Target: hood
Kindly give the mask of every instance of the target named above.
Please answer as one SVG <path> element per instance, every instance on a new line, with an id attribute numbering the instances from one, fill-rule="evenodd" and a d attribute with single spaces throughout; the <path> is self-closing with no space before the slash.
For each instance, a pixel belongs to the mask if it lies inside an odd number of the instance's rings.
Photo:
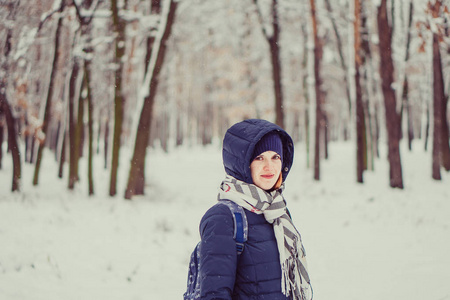
<path id="1" fill-rule="evenodd" d="M 239 180 L 252 184 L 253 182 L 251 175 L 250 166 L 252 156 L 255 146 L 260 139 L 266 134 L 273 131 L 277 132 L 280 136 L 283 144 L 283 154 L 282 171 L 283 181 L 285 180 L 291 168 L 293 161 L 294 150 L 292 138 L 280 127 L 272 123 L 265 120 L 255 119 L 250 119 L 238 123 L 229 128 L 224 136 L 222 153 L 223 157 L 223 163 L 227 174 L 232 176 Z"/>

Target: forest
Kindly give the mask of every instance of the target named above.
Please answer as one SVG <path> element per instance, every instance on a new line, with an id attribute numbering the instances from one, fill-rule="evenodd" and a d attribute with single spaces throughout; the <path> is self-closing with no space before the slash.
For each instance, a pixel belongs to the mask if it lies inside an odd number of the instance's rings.
<path id="1" fill-rule="evenodd" d="M 101 157 L 109 174 L 109 196 L 118 195 L 127 199 L 144 194 L 149 171 L 145 167 L 154 147 L 169 152 L 180 146 L 207 145 L 221 139 L 229 125 L 246 118 L 263 118 L 274 122 L 291 133 L 296 143 L 305 148 L 307 167 L 313 169 L 314 180 L 321 180 L 321 162 L 333 158 L 328 149 L 329 142 L 344 141 L 353 144 L 357 182 L 364 183 L 364 172 L 374 170 L 377 158 L 389 162 L 388 182 L 391 188 L 404 189 L 400 143 L 406 143 L 409 149 L 419 145 L 431 156 L 430 178 L 441 181 L 441 172 L 450 172 L 449 119 L 450 65 L 450 0 L 239 0 L 219 1 L 185 0 L 36 0 L 32 2 L 16 0 L 0 0 L 0 173 L 4 159 L 12 159 L 12 183 L 2 183 L 2 187 L 21 193 L 23 164 L 31 164 L 34 170 L 33 185 L 39 185 L 42 165 L 54 160 L 60 165 L 56 175 L 67 181 L 67 189 L 72 190 L 84 178 L 90 195 L 95 193 L 93 158 Z M 127 174 L 126 190 L 117 190 L 118 172 Z M 130 148 L 129 164 L 118 164 L 124 148 Z M 382 142 L 387 145 L 387 157 L 380 157 L 379 149 Z M 87 164 L 86 173 L 81 173 L 80 163 Z"/>

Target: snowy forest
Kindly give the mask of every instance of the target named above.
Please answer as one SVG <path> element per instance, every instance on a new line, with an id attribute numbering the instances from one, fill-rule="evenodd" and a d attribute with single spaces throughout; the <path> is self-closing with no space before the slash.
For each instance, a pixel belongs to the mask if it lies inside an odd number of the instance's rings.
<path id="1" fill-rule="evenodd" d="M 180 145 L 209 144 L 222 137 L 226 129 L 236 121 L 246 118 L 263 118 L 275 122 L 290 132 L 297 143 L 301 142 L 307 150 L 305 159 L 314 171 L 314 179 L 321 180 L 320 163 L 328 157 L 328 144 L 337 141 L 354 141 L 357 181 L 363 183 L 365 170 L 373 170 L 375 159 L 380 158 L 379 145 L 387 142 L 389 166 L 389 183 L 391 187 L 403 189 L 402 164 L 399 145 L 403 140 L 410 147 L 417 138 L 433 158 L 429 176 L 440 181 L 442 170 L 450 171 L 448 94 L 450 82 L 449 2 L 444 0 L 360 1 L 339 0 L 225 1 L 210 3 L 206 1 L 70 0 L 42 0 L 33 2 L 1 0 L 1 25 L 0 164 L 10 152 L 14 164 L 11 190 L 20 190 L 22 164 L 34 165 L 33 185 L 39 185 L 41 165 L 55 159 L 59 164 L 58 177 L 67 177 L 67 189 L 73 189 L 82 177 L 89 183 L 89 194 L 95 193 L 92 162 L 93 156 L 102 156 L 109 174 L 109 193 L 112 197 L 118 193 L 129 199 L 144 192 L 146 176 L 144 165 L 149 147 L 162 147 L 166 152 Z M 129 174 L 124 192 L 117 189 L 117 172 Z M 133 150 L 128 164 L 119 164 L 123 146 Z M 89 166 L 85 175 L 79 172 L 80 157 L 85 157 Z M 54 157 L 44 153 L 49 148 Z"/>
<path id="2" fill-rule="evenodd" d="M 305 246 L 315 300 L 450 300 L 450 147 L 449 143 L 450 45 L 450 0 L 118 0 L 0 0 L 0 300 L 181 299 L 186 287 L 189 257 L 199 238 L 198 225 L 203 214 L 217 200 L 217 189 L 224 175 L 220 148 L 225 131 L 234 123 L 249 118 L 266 119 L 284 128 L 295 139 L 295 160 L 283 193 Z"/>

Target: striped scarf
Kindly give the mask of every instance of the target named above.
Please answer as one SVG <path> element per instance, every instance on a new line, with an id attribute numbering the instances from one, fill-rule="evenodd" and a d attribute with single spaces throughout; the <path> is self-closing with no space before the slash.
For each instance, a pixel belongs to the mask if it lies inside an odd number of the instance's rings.
<path id="1" fill-rule="evenodd" d="M 257 214 L 263 214 L 266 220 L 273 225 L 275 235 L 279 252 L 282 275 L 281 285 L 283 294 L 287 296 L 292 295 L 292 299 L 297 300 L 306 300 L 312 297 L 312 293 L 309 276 L 307 270 L 305 251 L 301 241 L 301 237 L 287 213 L 286 203 L 282 195 L 284 183 L 280 189 L 270 192 L 265 191 L 253 184 L 248 184 L 233 177 L 228 175 L 222 183 L 219 192 L 219 200 L 229 199 L 246 209 Z"/>

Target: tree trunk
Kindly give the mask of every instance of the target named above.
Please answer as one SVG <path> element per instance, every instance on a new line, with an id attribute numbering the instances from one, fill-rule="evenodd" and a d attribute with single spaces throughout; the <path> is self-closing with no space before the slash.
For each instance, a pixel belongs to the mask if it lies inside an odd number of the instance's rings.
<path id="1" fill-rule="evenodd" d="M 336 37 L 337 47 L 338 52 L 342 69 L 343 71 L 343 85 L 344 83 L 347 98 L 349 115 L 350 116 L 352 115 L 352 111 L 351 96 L 348 80 L 348 74 L 347 76 L 348 69 L 345 61 L 343 48 L 342 43 L 342 41 L 335 18 L 333 16 L 333 11 L 331 5 L 330 0 L 325 0 L 326 8 L 330 16 L 330 19 L 332 23 L 334 33 Z"/>
<path id="2" fill-rule="evenodd" d="M 360 71 L 363 72 L 361 85 L 362 89 L 362 101 L 364 121 L 362 130 L 363 134 L 363 169 L 368 170 L 370 161 L 370 167 L 372 171 L 374 168 L 374 158 L 378 141 L 377 114 L 376 104 L 374 111 L 375 116 L 372 118 L 370 101 L 373 97 L 374 91 L 373 77 L 372 58 L 370 43 L 370 32 L 367 24 L 368 20 L 367 12 L 364 1 L 360 1 L 359 4 L 361 8 L 360 11 L 361 22 L 360 31 L 361 61 L 361 67 Z"/>
<path id="3" fill-rule="evenodd" d="M 374 151 L 375 153 L 377 158 L 380 158 L 379 144 L 380 134 L 379 114 L 379 106 L 377 105 L 375 105 L 375 114 L 374 119 L 375 119 L 374 123 L 375 129 L 374 140 L 375 138 Z"/>
<path id="4" fill-rule="evenodd" d="M 153 106 L 157 90 L 159 79 L 159 74 L 163 64 L 166 51 L 166 43 L 170 35 L 173 23 L 174 23 L 176 9 L 178 2 L 171 0 L 169 9 L 163 33 L 160 40 L 155 44 L 156 48 L 152 50 L 154 56 L 155 54 L 154 65 L 150 67 L 149 92 L 147 96 L 145 97 L 139 120 L 136 136 L 134 152 L 131 162 L 129 176 L 127 186 L 125 193 L 125 199 L 130 199 L 134 195 L 144 193 L 145 175 L 144 171 L 145 167 L 146 150 L 149 143 L 150 131 L 153 115 Z"/>
<path id="5" fill-rule="evenodd" d="M 428 149 L 429 134 L 430 124 L 430 110 L 428 102 L 426 105 L 426 118 L 425 133 L 425 137 L 424 150 L 427 151 Z"/>
<path id="6" fill-rule="evenodd" d="M 79 149 L 77 139 L 78 138 L 77 129 L 75 122 L 75 102 L 74 104 L 77 91 L 77 80 L 79 72 L 79 64 L 77 59 L 75 59 L 74 62 L 70 79 L 69 84 L 69 145 L 69 174 L 68 189 L 74 189 L 75 184 L 78 179 L 78 165 Z"/>
<path id="7" fill-rule="evenodd" d="M 449 132 L 448 113 L 448 103 L 449 95 L 445 93 L 445 88 L 443 72 L 442 61 L 439 49 L 439 43 L 434 51 L 433 49 L 434 54 L 436 50 L 436 55 L 439 55 L 439 57 L 433 59 L 434 77 L 437 85 L 434 85 L 434 96 L 435 102 L 437 97 L 440 97 L 440 108 L 439 110 L 441 126 L 441 134 L 440 139 L 441 145 L 440 149 L 441 155 L 441 163 L 446 171 L 450 171 L 450 149 L 449 140 L 450 136 Z M 440 88 L 440 91 L 435 90 Z"/>
<path id="8" fill-rule="evenodd" d="M 91 87 L 90 85 L 91 81 L 90 65 L 89 61 L 85 60 L 84 67 L 84 82 L 87 93 L 86 98 L 88 106 L 88 130 L 89 134 L 88 153 L 88 181 L 89 195 L 94 195 L 93 168 L 93 111 L 93 105 Z"/>
<path id="9" fill-rule="evenodd" d="M 315 79 L 316 113 L 315 141 L 314 174 L 314 180 L 320 180 L 320 165 L 321 143 L 321 138 L 323 131 L 322 101 L 323 95 L 321 87 L 322 81 L 320 71 L 320 64 L 322 57 L 322 43 L 318 36 L 318 32 L 316 15 L 316 11 L 315 0 L 310 0 L 311 8 L 312 24 L 314 39 L 314 73 Z"/>
<path id="10" fill-rule="evenodd" d="M 311 164 L 310 159 L 310 151 L 311 147 L 310 136 L 310 101 L 308 89 L 308 51 L 309 53 L 308 46 L 308 33 L 305 24 L 302 24 L 303 45 L 304 45 L 303 49 L 302 68 L 304 70 L 302 78 L 302 82 L 303 96 L 305 100 L 304 122 L 306 155 L 306 165 L 309 170 Z"/>
<path id="11" fill-rule="evenodd" d="M 201 125 L 202 145 L 204 146 L 212 143 L 213 133 L 213 126 L 212 122 L 214 111 L 213 113 L 213 108 L 212 103 L 208 102 L 204 105 L 203 109 L 203 113 L 198 117 L 201 121 L 200 127 Z"/>
<path id="12" fill-rule="evenodd" d="M 66 141 L 67 134 L 66 129 L 64 129 L 63 138 L 62 142 L 60 158 L 59 165 L 59 169 L 58 176 L 59 178 L 63 178 L 63 174 L 64 166 L 66 159 L 66 147 L 67 139 Z"/>
<path id="13" fill-rule="evenodd" d="M 363 101 L 362 96 L 363 98 L 361 83 L 361 75 L 362 64 L 363 56 L 361 46 L 361 9 L 360 0 L 354 0 L 354 7 L 355 11 L 354 14 L 355 18 L 354 25 L 354 45 L 355 67 L 355 85 L 356 95 L 355 99 L 356 103 L 356 128 L 357 136 L 356 140 L 357 144 L 357 153 L 356 157 L 357 163 L 357 182 L 363 183 L 364 161 L 364 133 L 365 123 Z"/>
<path id="14" fill-rule="evenodd" d="M 258 6 L 257 0 L 253 0 L 253 1 L 257 8 L 260 24 L 264 36 L 268 42 L 271 54 L 272 74 L 273 82 L 274 86 L 275 106 L 275 114 L 276 116 L 275 123 L 284 129 L 283 95 L 281 80 L 282 74 L 280 58 L 279 37 L 280 31 L 279 26 L 278 9 L 278 5 L 277 0 L 272 0 L 271 8 L 272 18 L 272 34 L 270 35 L 265 29 L 261 11 Z"/>
<path id="15" fill-rule="evenodd" d="M 7 76 L 0 76 L 0 118 L 4 114 L 7 127 L 8 141 L 8 152 L 11 152 L 13 164 L 13 169 L 12 184 L 11 191 L 20 191 L 21 173 L 21 168 L 20 151 L 17 139 L 18 135 L 16 127 L 16 122 L 11 107 L 7 98 L 8 82 Z M 0 66 L 0 73 L 3 74 L 9 75 L 9 62 L 12 45 L 11 43 L 12 39 L 12 31 L 11 26 L 7 28 L 5 43 L 3 47 L 3 62 Z M 14 20 L 14 19 L 19 2 L 9 4 L 9 10 L 8 21 Z M 2 156 L 2 152 L 4 129 L 2 121 L 0 120 L 1 125 L 0 128 L 0 168 L 1 170 Z"/>
<path id="16" fill-rule="evenodd" d="M 82 81 L 79 89 L 78 106 L 77 112 L 76 133 L 76 138 L 75 138 L 77 150 L 76 164 L 76 168 L 77 180 L 79 180 L 79 160 L 83 155 L 85 131 L 84 123 L 85 105 L 86 100 L 83 93 L 85 87 L 84 78 L 84 69 L 82 72 Z"/>
<path id="17" fill-rule="evenodd" d="M 407 124 L 408 140 L 408 148 L 411 152 L 412 148 L 412 143 L 414 139 L 413 121 L 412 118 L 411 105 L 409 99 L 409 81 L 407 76 L 405 76 L 404 84 L 403 88 L 402 97 L 402 102 L 404 106 L 402 110 L 406 109 Z"/>
<path id="18" fill-rule="evenodd" d="M 271 53 L 272 71 L 273 80 L 275 96 L 275 110 L 276 116 L 275 123 L 282 128 L 284 128 L 283 96 L 282 86 L 281 81 L 281 64 L 280 60 L 279 37 L 279 28 L 278 7 L 277 0 L 272 0 L 272 15 L 273 19 L 272 21 L 273 33 L 272 37 L 268 38 L 268 41 L 270 48 Z"/>
<path id="19" fill-rule="evenodd" d="M 396 97 L 395 92 L 392 88 L 394 71 L 394 66 L 392 58 L 392 30 L 388 22 L 387 5 L 387 0 L 381 0 L 381 4 L 378 8 L 377 19 L 379 38 L 380 55 L 380 72 L 382 83 L 382 90 L 384 98 L 388 136 L 388 157 L 390 169 L 390 186 L 396 188 L 403 188 L 403 183 L 401 162 L 399 144 L 399 116 L 396 109 Z"/>
<path id="20" fill-rule="evenodd" d="M 180 112 L 177 112 L 176 131 L 176 146 L 180 146 L 183 144 L 184 138 L 184 128 L 182 120 L 182 116 Z"/>
<path id="21" fill-rule="evenodd" d="M 12 186 L 11 191 L 20 191 L 21 168 L 20 153 L 19 146 L 17 140 L 16 122 L 14 117 L 10 106 L 6 97 L 6 78 L 2 78 L 0 81 L 0 115 L 4 113 L 8 129 L 8 147 L 11 151 L 13 162 L 13 175 Z"/>
<path id="22" fill-rule="evenodd" d="M 442 106 L 440 110 L 442 123 L 441 139 L 442 141 L 442 146 L 441 150 L 442 154 L 442 165 L 445 169 L 446 171 L 450 171 L 450 153 L 449 136 L 450 138 L 449 129 L 449 125 L 447 115 L 448 101 L 449 95 L 445 96 L 441 104 Z"/>
<path id="23" fill-rule="evenodd" d="M 109 195 L 112 196 L 116 195 L 117 185 L 117 175 L 118 171 L 120 150 L 123 119 L 123 113 L 124 101 L 125 101 L 122 90 L 122 82 L 123 64 L 122 59 L 125 53 L 125 29 L 126 25 L 125 21 L 119 17 L 119 13 L 118 0 L 111 0 L 111 7 L 113 26 L 113 31 L 116 36 L 115 43 L 115 62 L 116 66 L 115 77 L 114 100 L 115 106 L 113 142 L 111 169 L 110 186 Z"/>
<path id="24" fill-rule="evenodd" d="M 433 135 L 432 166 L 432 178 L 436 180 L 441 180 L 440 167 L 445 165 L 446 148 L 448 148 L 448 130 L 446 133 L 444 127 L 447 127 L 446 118 L 446 101 L 441 59 L 439 45 L 439 39 L 438 35 L 434 33 L 433 36 L 433 112 L 434 120 Z M 445 107 L 445 111 L 441 111 L 444 109 Z"/>
<path id="25" fill-rule="evenodd" d="M 4 124 L 1 117 L 1 113 L 0 115 L 0 171 L 2 168 L 3 151 L 2 144 L 3 146 L 4 136 Z"/>
<path id="26" fill-rule="evenodd" d="M 107 169 L 108 165 L 108 161 L 109 145 L 109 138 L 110 130 L 109 115 L 108 117 L 105 121 L 104 140 L 104 169 Z"/>
<path id="27" fill-rule="evenodd" d="M 408 148 L 411 152 L 412 148 L 412 142 L 414 138 L 411 113 L 410 105 L 408 97 L 409 97 L 409 86 L 408 77 L 406 73 L 405 75 L 403 84 L 402 99 L 402 107 L 400 117 L 401 115 L 400 122 L 400 127 L 402 124 L 402 118 L 404 109 L 406 109 L 407 119 L 408 143 Z M 405 65 L 408 63 L 410 55 L 411 33 L 413 14 L 414 6 L 411 0 L 409 8 L 408 20 L 407 35 L 406 47 L 405 60 Z"/>
<path id="28" fill-rule="evenodd" d="M 40 142 L 37 155 L 36 160 L 35 170 L 33 180 L 33 185 L 37 185 L 39 181 L 39 175 L 41 163 L 43 155 L 43 151 L 45 146 L 45 140 L 48 130 L 51 119 L 52 100 L 54 91 L 54 86 L 57 73 L 57 64 L 59 56 L 60 50 L 60 40 L 63 23 L 62 13 L 64 9 L 64 1 L 61 1 L 56 29 L 54 47 L 54 51 L 53 60 L 48 91 L 45 108 L 43 123 L 42 127 L 42 131 L 44 135 L 44 141 Z"/>

